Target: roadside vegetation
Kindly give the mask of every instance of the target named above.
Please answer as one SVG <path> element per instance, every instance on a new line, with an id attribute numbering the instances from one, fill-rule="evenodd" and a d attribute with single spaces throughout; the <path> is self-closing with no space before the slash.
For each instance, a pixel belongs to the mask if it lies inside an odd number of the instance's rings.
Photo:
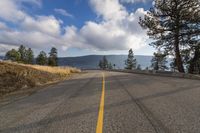
<path id="1" fill-rule="evenodd" d="M 26 48 L 25 46 L 21 45 L 17 50 L 13 49 L 7 52 L 5 56 L 5 61 L 1 61 L 0 64 L 0 96 L 10 93 L 14 91 L 21 90 L 33 87 L 40 85 L 43 85 L 56 82 L 61 81 L 65 79 L 71 75 L 72 73 L 76 73 L 80 72 L 80 70 L 75 68 L 69 67 L 58 67 L 57 49 L 53 47 L 49 52 L 49 56 L 43 51 L 42 50 L 36 58 L 35 60 L 34 55 L 34 54 L 31 48 Z"/>
<path id="2" fill-rule="evenodd" d="M 0 62 L 0 96 L 10 93 L 14 91 L 31 88 L 36 86 L 43 85 L 60 81 L 66 79 L 71 74 L 80 72 L 80 70 L 75 68 L 69 67 L 59 67 L 43 66 L 35 65 L 23 64 L 14 62 L 10 62 L 2 61 L 4 62 Z"/>
<path id="3" fill-rule="evenodd" d="M 137 63 L 137 62 L 134 56 L 133 50 L 131 48 L 128 52 L 128 57 L 126 61 L 125 59 L 125 67 L 126 65 L 125 69 L 129 70 L 136 69 L 137 65 L 136 67 Z M 139 65 L 139 67 L 140 67 L 140 66 Z"/>
<path id="4" fill-rule="evenodd" d="M 200 43 L 199 39 L 200 29 L 200 11 L 199 0 L 154 0 L 154 4 L 146 14 L 145 16 L 140 18 L 139 23 L 143 29 L 147 30 L 147 36 L 154 41 L 150 45 L 157 49 L 161 50 L 163 55 L 173 57 L 173 61 L 175 61 L 171 65 L 174 69 L 182 73 L 188 72 L 194 74 L 192 73 L 196 73 L 200 74 Z M 157 57 L 158 57 L 158 54 L 153 54 Z"/>
<path id="5" fill-rule="evenodd" d="M 5 60 L 7 60 L 20 63 L 27 64 L 35 64 L 49 66 L 58 66 L 58 58 L 57 53 L 58 55 L 57 49 L 54 47 L 52 47 L 49 53 L 49 56 L 47 56 L 47 54 L 43 51 L 41 51 L 37 56 L 35 60 L 34 57 L 34 53 L 32 49 L 31 48 L 27 48 L 23 45 L 22 45 L 16 50 L 17 49 L 13 49 L 9 51 L 5 54 Z"/>
<path id="6" fill-rule="evenodd" d="M 113 64 L 107 60 L 106 56 L 103 56 L 102 60 L 100 60 L 98 66 L 99 64 L 99 68 L 104 70 L 107 69 L 115 69 L 115 64 Z"/>
<path id="7" fill-rule="evenodd" d="M 168 63 L 167 59 L 166 54 L 163 54 L 162 51 L 158 50 L 158 52 L 155 52 L 153 57 L 151 61 L 151 67 L 149 68 L 152 68 L 154 70 L 162 70 L 163 71 L 168 70 L 168 67 L 165 65 Z"/>

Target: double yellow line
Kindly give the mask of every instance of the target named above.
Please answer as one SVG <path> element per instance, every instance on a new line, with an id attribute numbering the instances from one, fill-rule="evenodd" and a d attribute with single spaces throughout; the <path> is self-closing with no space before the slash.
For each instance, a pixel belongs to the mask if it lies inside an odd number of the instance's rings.
<path id="1" fill-rule="evenodd" d="M 102 133 L 103 131 L 103 123 L 104 109 L 104 104 L 105 90 L 105 76 L 103 72 L 102 74 L 103 78 L 102 79 L 102 93 L 100 103 L 99 111 L 97 125 L 96 129 L 96 133 Z"/>

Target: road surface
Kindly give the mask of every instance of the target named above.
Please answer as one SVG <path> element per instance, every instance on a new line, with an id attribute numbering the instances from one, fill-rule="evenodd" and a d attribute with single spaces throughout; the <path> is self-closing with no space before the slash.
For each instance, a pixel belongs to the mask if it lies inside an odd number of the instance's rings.
<path id="1" fill-rule="evenodd" d="M 65 133 L 148 133 L 200 133 L 200 81 L 194 80 L 165 77 L 150 76 L 144 75 L 114 72 L 92 71 L 88 71 L 87 73 L 76 76 L 69 80 L 67 80 L 56 85 L 52 85 L 44 88 L 37 92 L 29 96 L 0 107 L 0 132 L 5 133 Z"/>

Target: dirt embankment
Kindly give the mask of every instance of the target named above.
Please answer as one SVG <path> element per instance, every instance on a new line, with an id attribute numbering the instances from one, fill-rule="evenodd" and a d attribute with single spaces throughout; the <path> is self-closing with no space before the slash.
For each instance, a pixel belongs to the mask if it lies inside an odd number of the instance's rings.
<path id="1" fill-rule="evenodd" d="M 80 70 L 75 68 L 67 67 L 51 67 L 45 66 L 31 65 L 27 65 L 10 62 L 0 62 L 0 96 L 19 90 L 25 89 L 37 86 L 55 82 L 63 80 L 67 78 L 70 74 L 80 72 Z"/>

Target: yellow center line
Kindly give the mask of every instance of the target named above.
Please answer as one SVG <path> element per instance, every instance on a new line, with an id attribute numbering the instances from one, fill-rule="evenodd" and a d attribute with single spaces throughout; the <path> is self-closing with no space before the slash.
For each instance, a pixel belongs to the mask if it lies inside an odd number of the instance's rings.
<path id="1" fill-rule="evenodd" d="M 103 131 L 103 123 L 104 109 L 104 104 L 105 90 L 105 76 L 103 72 L 102 76 L 103 74 L 102 83 L 102 92 L 100 104 L 98 118 L 96 130 L 96 133 L 102 133 Z"/>

